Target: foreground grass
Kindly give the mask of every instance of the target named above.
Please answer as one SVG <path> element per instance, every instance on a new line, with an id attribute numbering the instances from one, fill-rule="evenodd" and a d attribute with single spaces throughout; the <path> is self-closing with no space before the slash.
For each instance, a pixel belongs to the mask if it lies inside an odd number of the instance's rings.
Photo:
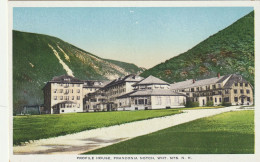
<path id="1" fill-rule="evenodd" d="M 200 119 L 190 122 L 169 128 L 150 134 L 142 136 L 123 142 L 86 153 L 87 154 L 254 154 L 254 111 L 239 111 L 237 112 L 229 112 L 210 117 Z"/>
<path id="2" fill-rule="evenodd" d="M 78 113 L 50 115 L 43 115 L 21 116 L 15 116 L 13 119 L 13 144 L 18 146 L 21 142 L 25 142 L 30 140 L 34 140 L 58 136 L 63 135 L 70 134 L 86 130 L 115 125 L 141 120 L 158 117 L 172 115 L 182 112 L 180 110 L 172 109 L 161 109 L 163 110 L 129 111 L 104 112 L 94 113 Z"/>

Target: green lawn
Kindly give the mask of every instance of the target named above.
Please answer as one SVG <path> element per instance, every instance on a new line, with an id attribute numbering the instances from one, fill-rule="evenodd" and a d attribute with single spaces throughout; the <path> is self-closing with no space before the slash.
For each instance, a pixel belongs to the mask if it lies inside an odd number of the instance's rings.
<path id="1" fill-rule="evenodd" d="M 13 144 L 18 146 L 21 142 L 25 142 L 30 140 L 34 140 L 52 137 L 74 133 L 86 130 L 115 125 L 141 120 L 158 117 L 172 115 L 182 112 L 176 109 L 160 109 L 162 110 L 130 111 L 121 111 L 109 112 L 87 113 L 78 113 L 62 114 L 42 115 L 20 116 L 15 116 L 13 119 Z"/>
<path id="2" fill-rule="evenodd" d="M 210 117 L 200 119 L 162 130 L 157 132 L 142 136 L 126 141 L 86 153 L 89 154 L 254 154 L 254 111 L 239 111 L 237 112 L 229 112 Z"/>

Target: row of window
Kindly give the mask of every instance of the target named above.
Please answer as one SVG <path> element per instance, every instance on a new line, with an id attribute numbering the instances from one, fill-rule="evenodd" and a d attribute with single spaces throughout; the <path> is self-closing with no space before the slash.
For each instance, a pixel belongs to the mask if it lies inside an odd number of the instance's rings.
<path id="1" fill-rule="evenodd" d="M 234 89 L 234 94 L 237 94 L 238 92 L 238 90 L 236 89 Z M 244 94 L 244 90 L 242 88 L 240 91 L 241 94 Z M 250 94 L 250 90 L 247 89 L 246 92 L 248 94 Z"/>
<path id="2" fill-rule="evenodd" d="M 221 84 L 216 84 L 218 85 L 210 85 L 212 86 L 209 85 L 204 87 L 200 87 L 192 88 L 190 90 L 191 92 L 195 92 L 195 90 L 198 91 L 208 90 L 212 89 L 221 88 Z"/>
<path id="3" fill-rule="evenodd" d="M 147 99 L 135 99 L 135 105 L 145 105 L 143 104 L 147 105 L 148 104 Z"/>
<path id="4" fill-rule="evenodd" d="M 113 91 L 108 93 L 108 95 L 113 95 L 120 94 L 126 91 L 124 90 L 126 89 L 118 89 L 120 90 Z"/>
<path id="5" fill-rule="evenodd" d="M 244 83 L 236 83 L 234 85 L 237 87 L 239 84 L 241 88 L 244 84 Z M 248 83 L 245 83 L 245 88 L 246 87 L 248 87 Z"/>
<path id="6" fill-rule="evenodd" d="M 60 108 L 73 108 L 77 107 L 78 109 L 80 106 L 80 104 L 75 105 L 77 104 L 60 104 Z"/>
<path id="7" fill-rule="evenodd" d="M 71 95 L 71 99 L 70 96 L 58 96 L 60 97 L 56 96 L 53 96 L 53 99 L 56 100 L 75 100 L 73 99 L 78 100 L 80 100 L 80 96 L 74 96 L 76 97 L 72 96 Z"/>
<path id="8" fill-rule="evenodd" d="M 207 101 L 213 101 L 213 97 L 207 97 Z M 216 104 L 218 102 L 218 98 L 216 96 L 214 100 Z M 194 98 L 193 100 L 194 102 L 198 102 L 198 98 Z M 222 102 L 222 98 L 219 98 L 219 102 L 221 103 Z"/>
<path id="9" fill-rule="evenodd" d="M 56 93 L 63 93 L 63 92 L 67 94 L 70 93 L 74 93 L 74 89 L 64 89 L 66 90 L 60 89 L 54 89 L 53 92 Z M 79 93 L 80 93 L 80 89 L 77 89 L 76 92 Z"/>
<path id="10" fill-rule="evenodd" d="M 80 84 L 76 84 L 66 83 L 54 83 L 54 85 L 58 85 L 64 87 L 74 87 L 75 86 L 76 87 L 80 87 Z"/>
<path id="11" fill-rule="evenodd" d="M 238 102 L 238 97 L 234 97 L 234 101 L 237 102 Z M 247 97 L 247 101 L 250 102 L 250 97 Z M 241 99 L 241 102 L 244 102 L 244 99 Z"/>

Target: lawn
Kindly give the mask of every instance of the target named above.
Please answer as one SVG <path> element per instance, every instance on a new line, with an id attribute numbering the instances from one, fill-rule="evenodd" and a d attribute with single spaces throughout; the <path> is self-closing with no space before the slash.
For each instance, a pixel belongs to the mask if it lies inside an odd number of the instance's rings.
<path id="1" fill-rule="evenodd" d="M 200 119 L 169 128 L 146 135 L 142 136 L 126 141 L 86 153 L 87 154 L 254 154 L 254 111 L 247 111 L 229 112 L 210 117 Z"/>
<path id="2" fill-rule="evenodd" d="M 158 110 L 122 111 L 107 112 L 87 113 L 78 113 L 62 114 L 42 115 L 20 116 L 15 116 L 13 119 L 13 144 L 18 146 L 22 142 L 26 142 L 30 140 L 34 140 L 41 139 L 74 133 L 92 129 L 104 127 L 126 123 L 141 120 L 158 117 L 172 115 L 182 112 L 176 109 L 162 109 Z"/>

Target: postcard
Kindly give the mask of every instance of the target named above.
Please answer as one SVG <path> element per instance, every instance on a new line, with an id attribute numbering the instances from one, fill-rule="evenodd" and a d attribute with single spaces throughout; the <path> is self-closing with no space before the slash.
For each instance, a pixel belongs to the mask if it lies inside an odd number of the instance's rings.
<path id="1" fill-rule="evenodd" d="M 246 161 L 258 161 L 258 132 L 257 124 L 259 119 L 257 107 L 259 103 L 257 99 L 258 67 L 257 63 L 259 50 L 257 46 L 259 35 L 259 2 L 140 2 L 136 1 L 110 2 L 95 1 L 89 2 L 48 1 L 32 2 L 8 1 L 8 57 L 9 123 L 9 161 L 143 161 Z"/>

